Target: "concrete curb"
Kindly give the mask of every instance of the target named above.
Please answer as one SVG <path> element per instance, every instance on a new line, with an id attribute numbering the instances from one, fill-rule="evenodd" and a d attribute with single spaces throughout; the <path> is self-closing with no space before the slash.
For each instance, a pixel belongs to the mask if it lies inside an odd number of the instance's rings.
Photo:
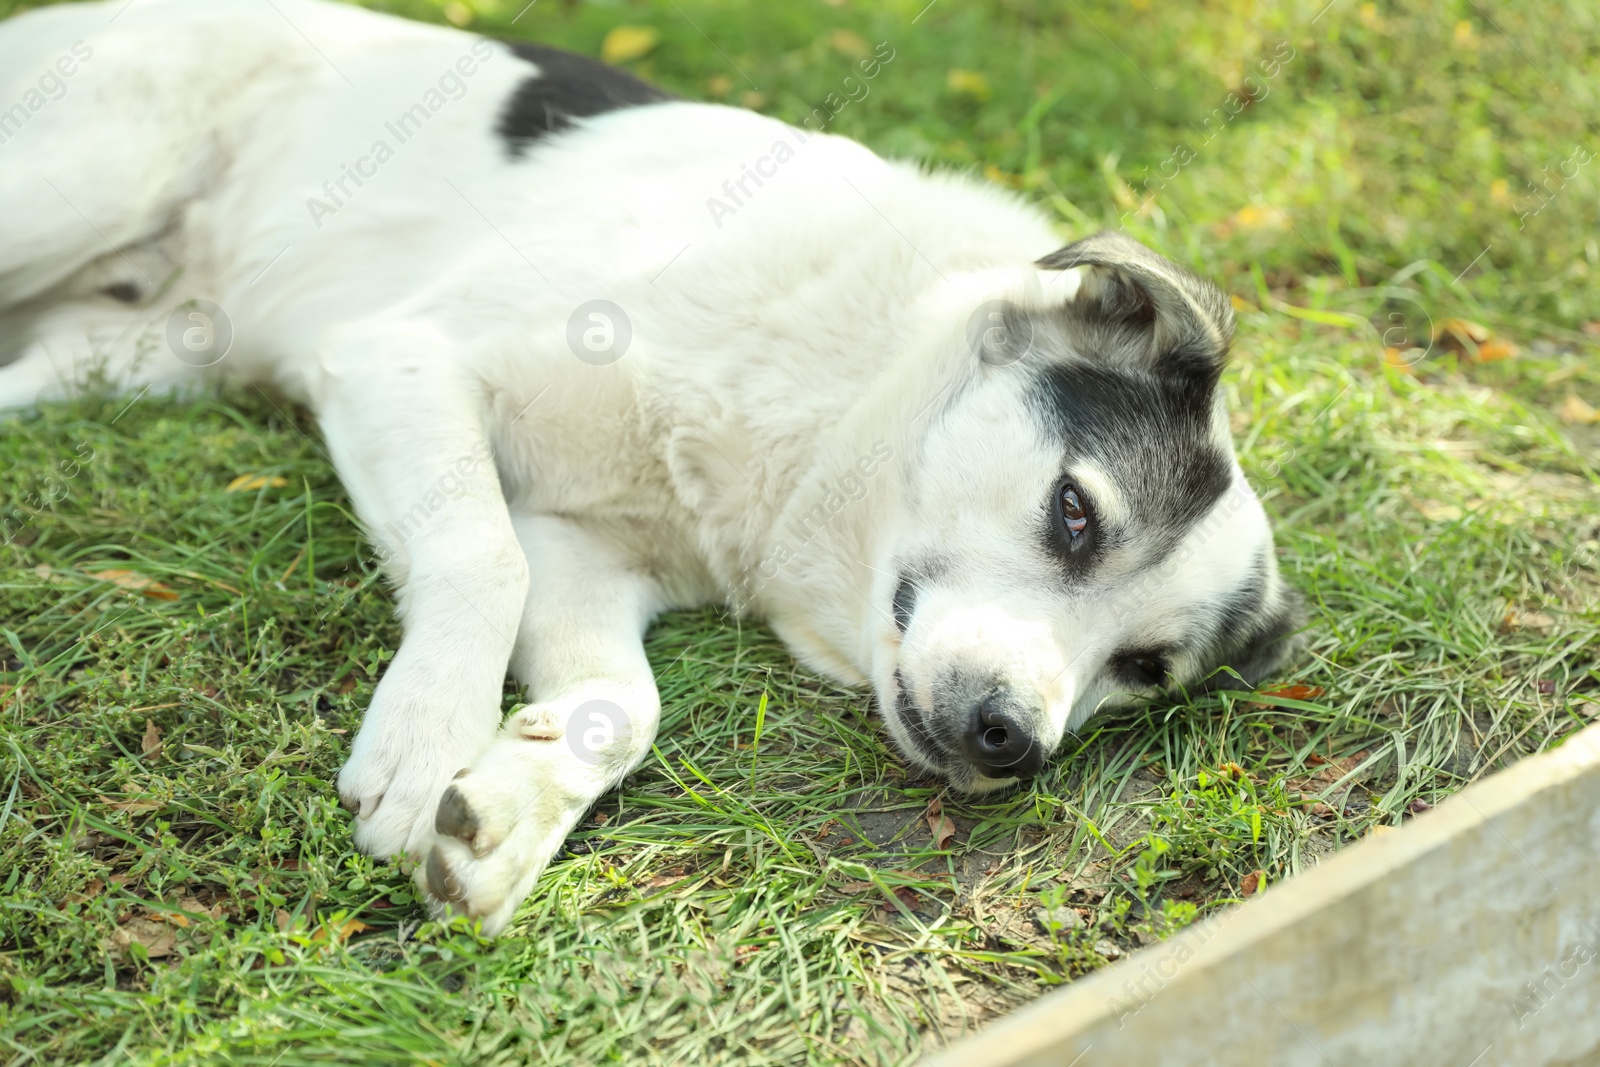
<path id="1" fill-rule="evenodd" d="M 1311 871 L 1272 888 L 1265 895 L 1042 998 L 927 1061 L 930 1067 L 1160 1067 L 1212 1064 L 1492 1067 L 1600 1064 L 1600 729 L 1599 724 L 1574 735 L 1561 748 L 1533 757 L 1471 787 L 1398 830 L 1354 844 Z"/>

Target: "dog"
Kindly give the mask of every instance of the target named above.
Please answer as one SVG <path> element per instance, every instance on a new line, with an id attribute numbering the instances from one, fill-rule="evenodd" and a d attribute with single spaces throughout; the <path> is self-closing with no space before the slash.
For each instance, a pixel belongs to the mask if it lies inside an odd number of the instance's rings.
<path id="1" fill-rule="evenodd" d="M 660 701 L 641 638 L 658 612 L 715 602 L 766 621 L 804 665 L 846 686 L 871 686 L 887 732 L 912 766 L 976 793 L 1036 776 L 1065 735 L 1101 709 L 1168 689 L 1255 683 L 1291 655 L 1300 616 L 1275 562 L 1270 523 L 1235 459 L 1220 381 L 1235 325 L 1218 288 L 1116 231 L 1063 244 L 1041 211 L 990 184 L 886 160 L 809 120 L 795 127 L 742 109 L 686 101 L 591 59 L 314 0 L 109 0 L 33 10 L 0 25 L 0 319 L 5 340 L 0 407 L 16 410 L 67 392 L 91 370 L 129 397 L 237 381 L 271 389 L 314 410 L 334 464 L 393 587 L 405 630 L 337 779 L 362 852 L 409 858 L 434 910 L 475 917 L 497 935 L 581 816 L 643 760 L 657 731 Z M 499 721 L 507 670 L 525 686 L 529 704 Z"/>

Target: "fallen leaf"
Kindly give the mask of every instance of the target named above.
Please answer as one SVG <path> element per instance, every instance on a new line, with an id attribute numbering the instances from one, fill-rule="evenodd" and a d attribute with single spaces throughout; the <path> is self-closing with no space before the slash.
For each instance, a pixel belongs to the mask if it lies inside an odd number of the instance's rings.
<path id="1" fill-rule="evenodd" d="M 258 490 L 264 488 L 282 488 L 288 485 L 287 479 L 276 475 L 270 476 L 250 473 L 240 475 L 231 480 L 223 491 L 229 493 Z"/>
<path id="2" fill-rule="evenodd" d="M 164 806 L 163 802 L 147 798 L 122 801 L 116 801 L 99 794 L 98 799 L 112 809 L 137 814 L 158 810 Z"/>
<path id="3" fill-rule="evenodd" d="M 831 48 L 838 53 L 858 59 L 867 57 L 871 50 L 867 41 L 858 34 L 846 29 L 834 29 L 829 36 L 829 43 Z"/>
<path id="4" fill-rule="evenodd" d="M 985 76 L 978 72 L 952 68 L 947 74 L 946 87 L 954 92 L 970 96 L 980 100 L 987 100 L 992 92 Z"/>
<path id="5" fill-rule="evenodd" d="M 672 885 L 685 880 L 688 876 L 684 873 L 667 873 L 654 876 L 646 882 L 646 888 L 660 888 Z"/>
<path id="6" fill-rule="evenodd" d="M 1443 320 L 1436 325 L 1433 332 L 1433 340 L 1460 351 L 1466 351 L 1489 340 L 1491 332 L 1483 325 L 1465 319 L 1452 318 Z"/>
<path id="7" fill-rule="evenodd" d="M 1477 358 L 1478 362 L 1491 362 L 1515 357 L 1518 353 L 1518 347 L 1513 343 L 1504 339 L 1490 339 L 1478 347 Z"/>
<path id="8" fill-rule="evenodd" d="M 104 882 L 98 878 L 94 878 L 81 890 L 68 893 L 66 899 L 72 903 L 83 903 L 99 895 L 104 889 Z"/>
<path id="9" fill-rule="evenodd" d="M 1264 878 L 1264 871 L 1256 870 L 1244 876 L 1240 884 L 1240 893 L 1244 898 L 1256 895 Z"/>
<path id="10" fill-rule="evenodd" d="M 1315 775 L 1315 779 L 1327 783 L 1337 782 L 1353 772 L 1370 756 L 1370 750 L 1362 750 L 1347 757 L 1337 759 L 1331 758 L 1318 759 L 1325 766 Z"/>
<path id="11" fill-rule="evenodd" d="M 848 894 L 858 894 L 867 892 L 873 890 L 875 887 L 874 883 L 867 881 L 846 881 L 840 888 L 841 891 Z"/>
<path id="12" fill-rule="evenodd" d="M 1547 696 L 1554 695 L 1557 688 L 1557 684 L 1554 680 L 1546 679 L 1541 679 L 1536 682 L 1536 689 L 1539 694 Z"/>
<path id="13" fill-rule="evenodd" d="M 157 599 L 172 601 L 178 599 L 177 592 L 165 584 L 131 570 L 119 569 L 110 569 L 90 574 L 89 577 L 113 583 L 120 588 L 140 593 L 145 596 Z"/>
<path id="14" fill-rule="evenodd" d="M 336 927 L 321 927 L 310 939 L 312 944 L 328 943 L 341 944 L 355 934 L 369 929 L 368 925 L 356 919 L 349 919 Z M 281 918 L 279 918 L 280 930 L 286 929 Z"/>
<path id="15" fill-rule="evenodd" d="M 1525 629 L 1546 632 L 1553 630 L 1557 624 L 1554 618 L 1542 612 L 1521 612 L 1513 608 L 1509 608 L 1502 620 L 1502 630 L 1507 632 Z"/>
<path id="16" fill-rule="evenodd" d="M 1421 798 L 1416 798 L 1408 803 L 1407 808 L 1412 814 L 1420 814 L 1432 809 L 1433 805 L 1427 801 Z"/>
<path id="17" fill-rule="evenodd" d="M 112 937 L 113 948 L 126 953 L 134 943 L 140 945 L 146 958 L 158 959 L 170 956 L 175 952 L 177 939 L 174 931 L 168 926 L 146 919 L 134 919 L 117 929 Z"/>
<path id="18" fill-rule="evenodd" d="M 144 733 L 141 742 L 141 750 L 144 756 L 155 759 L 160 757 L 162 750 L 162 730 L 154 724 L 153 720 L 147 719 Z"/>
<path id="19" fill-rule="evenodd" d="M 932 834 L 934 849 L 944 849 L 955 834 L 956 828 L 952 820 L 942 813 L 942 804 L 936 796 L 929 803 L 926 813 L 926 821 Z"/>
<path id="20" fill-rule="evenodd" d="M 653 50 L 659 41 L 659 32 L 652 27 L 632 25 L 619 25 L 610 30 L 606 35 L 601 46 L 601 58 L 608 64 L 617 65 L 641 58 Z"/>
<path id="21" fill-rule="evenodd" d="M 1556 413 L 1562 422 L 1569 425 L 1585 425 L 1600 422 L 1600 412 L 1574 393 L 1569 392 L 1558 408 Z"/>
<path id="22" fill-rule="evenodd" d="M 1322 696 L 1326 693 L 1323 687 L 1299 684 L 1293 685 L 1281 685 L 1259 690 L 1259 694 L 1265 696 L 1299 700 L 1312 700 Z"/>
<path id="23" fill-rule="evenodd" d="M 919 898 L 915 891 L 907 887 L 899 887 L 893 891 L 893 895 L 908 910 L 915 910 L 919 902 Z"/>

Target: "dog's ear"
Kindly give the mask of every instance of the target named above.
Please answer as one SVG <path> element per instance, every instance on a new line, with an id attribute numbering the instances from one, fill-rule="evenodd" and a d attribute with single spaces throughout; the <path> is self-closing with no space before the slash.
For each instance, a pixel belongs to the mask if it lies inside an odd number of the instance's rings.
<path id="1" fill-rule="evenodd" d="M 1038 260 L 1037 267 L 1049 270 L 1084 268 L 1076 297 L 1067 309 L 1070 315 L 1098 335 L 1094 340 L 1118 354 L 1149 362 L 1158 374 L 1191 379 L 1204 386 L 1216 384 L 1234 334 L 1234 316 L 1229 299 L 1219 288 L 1120 232 L 1102 231 Z"/>

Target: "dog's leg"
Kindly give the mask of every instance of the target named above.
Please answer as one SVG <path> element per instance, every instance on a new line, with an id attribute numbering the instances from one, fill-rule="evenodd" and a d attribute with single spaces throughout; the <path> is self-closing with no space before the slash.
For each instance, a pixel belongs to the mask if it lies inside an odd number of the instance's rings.
<path id="1" fill-rule="evenodd" d="M 323 358 L 318 414 L 340 475 L 396 583 L 405 636 L 376 691 L 337 783 L 343 802 L 357 812 L 355 843 L 368 854 L 420 853 L 431 836 L 437 801 L 457 771 L 472 764 L 490 743 L 500 719 L 501 692 L 527 587 L 527 566 L 510 519 L 485 433 L 482 387 L 461 370 L 448 340 L 423 324 L 403 324 L 367 332 Z"/>
<path id="2" fill-rule="evenodd" d="M 531 570 L 530 592 L 519 631 L 513 668 L 536 702 L 510 716 L 490 749 L 452 784 L 440 802 L 436 821 L 437 839 L 418 881 L 444 908 L 482 918 L 487 933 L 501 932 L 569 832 L 602 794 L 614 786 L 648 754 L 658 726 L 659 697 L 641 641 L 644 628 L 662 605 L 657 583 L 634 568 L 620 551 L 566 519 L 530 515 L 514 519 Z"/>

